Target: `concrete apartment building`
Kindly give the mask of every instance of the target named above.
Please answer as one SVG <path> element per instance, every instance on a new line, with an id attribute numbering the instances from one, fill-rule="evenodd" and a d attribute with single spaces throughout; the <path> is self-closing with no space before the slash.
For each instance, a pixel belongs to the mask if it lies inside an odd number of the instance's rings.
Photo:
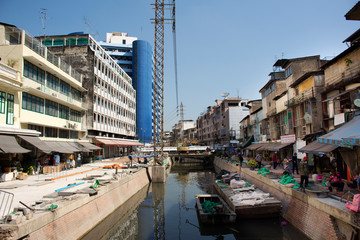
<path id="1" fill-rule="evenodd" d="M 40 136 L 49 139 L 84 139 L 86 132 L 84 126 L 83 117 L 85 110 L 83 103 L 83 93 L 87 90 L 82 85 L 82 76 L 75 70 L 62 58 L 57 57 L 45 47 L 41 46 L 40 42 L 29 34 L 11 25 L 0 24 L 0 42 L 1 40 L 0 52 L 1 62 L 10 65 L 13 69 L 17 71 L 15 79 L 9 78 L 7 83 L 1 83 L 11 87 L 3 87 L 1 94 L 1 111 L 5 110 L 5 101 L 7 101 L 6 108 L 6 118 L 1 119 L 6 125 L 14 125 L 24 129 L 31 129 L 40 132 Z M 8 72 L 14 71 L 7 68 Z"/>
<path id="2" fill-rule="evenodd" d="M 153 82 L 152 69 L 153 65 L 152 56 L 152 47 L 147 41 L 139 40 L 135 37 L 131 37 L 126 33 L 115 32 L 106 34 L 106 42 L 100 41 L 99 44 L 132 79 L 132 83 L 133 87 L 136 91 L 136 134 L 140 141 L 144 143 L 148 143 L 153 141 L 153 113 L 154 109 L 153 104 Z"/>
<path id="3" fill-rule="evenodd" d="M 261 124 L 261 134 L 266 141 L 272 141 L 276 140 L 280 138 L 280 132 L 278 114 L 277 116 L 276 100 L 279 96 L 285 92 L 286 90 L 285 71 L 279 71 L 269 73 L 270 79 L 259 91 L 261 95 L 262 99 L 262 104 L 263 120 Z"/>
<path id="4" fill-rule="evenodd" d="M 198 138 L 200 142 L 206 145 L 212 146 L 219 145 L 228 145 L 230 142 L 230 140 L 234 140 L 240 138 L 240 121 L 248 115 L 248 109 L 249 108 L 245 107 L 248 101 L 238 98 L 229 98 L 231 97 L 220 100 L 216 100 L 216 106 L 209 106 L 206 112 L 202 116 L 198 117 L 197 122 L 197 130 Z"/>
<path id="5" fill-rule="evenodd" d="M 335 57 L 326 64 L 323 67 L 325 75 L 325 82 L 324 91 L 322 92 L 323 112 L 323 126 L 326 131 L 332 131 L 332 130 L 353 118 L 355 111 L 359 109 L 360 103 L 358 103 L 360 98 L 360 76 L 359 78 L 360 70 L 360 46 L 358 40 L 360 37 L 360 30 L 358 30 L 344 41 L 349 43 L 350 47 Z"/>
<path id="6" fill-rule="evenodd" d="M 136 141 L 128 141 L 136 138 L 136 92 L 132 85 L 132 80 L 126 73 L 98 43 L 88 34 L 72 34 L 70 35 L 62 35 L 46 36 L 46 39 L 39 37 L 44 45 L 46 45 L 51 51 L 65 59 L 77 70 L 83 75 L 83 88 L 87 89 L 84 99 L 86 111 L 86 123 L 87 135 L 93 142 L 101 145 L 104 149 L 104 158 L 120 156 L 122 152 L 129 150 L 125 147 L 136 146 L 140 144 Z"/>
<path id="7" fill-rule="evenodd" d="M 173 146 L 182 146 L 193 145 L 197 143 L 196 127 L 196 123 L 192 120 L 181 120 L 172 128 L 173 136 L 172 134 L 173 141 L 172 139 Z"/>
<path id="8" fill-rule="evenodd" d="M 320 60 L 320 56 L 316 55 L 317 56 L 311 56 L 298 58 L 288 59 L 280 59 L 275 62 L 274 67 L 281 67 L 285 72 L 286 86 L 287 92 L 281 97 L 277 100 L 279 102 L 277 110 L 279 114 L 280 134 L 281 136 L 286 135 L 290 135 L 295 134 L 296 130 L 294 126 L 294 110 L 292 107 L 288 107 L 290 100 L 295 98 L 299 92 L 295 88 L 290 87 L 295 85 L 293 84 L 305 74 L 310 72 L 319 71 L 324 61 Z M 279 112 L 284 108 L 279 106 L 284 103 L 286 107 L 285 107 L 284 111 Z"/>
<path id="9" fill-rule="evenodd" d="M 62 58 L 55 55 L 28 33 L 10 24 L 0 23 L 0 135 L 0 146 L 2 153 L 0 159 L 0 166 L 3 172 L 1 181 L 13 180 L 17 173 L 9 170 L 15 167 L 20 168 L 25 171 L 34 171 L 40 161 L 44 173 L 61 171 L 67 160 L 72 159 L 77 160 L 78 164 L 84 161 L 90 161 L 93 157 L 93 150 L 101 150 L 97 146 L 90 144 L 86 136 L 86 126 L 84 117 L 86 109 L 83 102 L 83 97 L 86 90 L 82 85 L 82 75 L 78 72 Z M 31 165 L 33 170 L 28 170 Z"/>
<path id="10" fill-rule="evenodd" d="M 106 33 L 106 42 L 100 41 L 98 43 L 116 62 L 126 73 L 129 77 L 133 78 L 133 69 L 132 65 L 133 59 L 133 42 L 138 40 L 137 37 L 132 37 L 128 36 L 128 33 L 114 32 L 110 33 Z"/>

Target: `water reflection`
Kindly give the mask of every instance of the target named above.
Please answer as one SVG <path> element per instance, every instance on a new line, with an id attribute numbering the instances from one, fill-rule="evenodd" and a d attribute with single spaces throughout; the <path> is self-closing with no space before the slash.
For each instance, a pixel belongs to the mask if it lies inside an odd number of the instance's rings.
<path id="1" fill-rule="evenodd" d="M 96 234 L 83 239 L 131 239 L 152 240 L 177 239 L 181 240 L 200 239 L 293 239 L 308 239 L 291 225 L 281 227 L 281 218 L 273 219 L 240 220 L 234 224 L 205 226 L 198 222 L 195 206 L 195 195 L 203 193 L 215 193 L 212 184 L 214 177 L 214 172 L 197 167 L 194 172 L 186 165 L 186 172 L 178 167 L 168 175 L 166 184 L 154 183 L 150 185 L 148 189 L 145 189 L 145 193 L 141 193 L 134 199 L 129 200 L 124 206 L 127 205 L 128 210 L 117 210 L 115 216 L 111 216 L 109 220 L 102 221 L 108 223 L 102 225 L 107 226 L 107 230 L 95 229 Z"/>

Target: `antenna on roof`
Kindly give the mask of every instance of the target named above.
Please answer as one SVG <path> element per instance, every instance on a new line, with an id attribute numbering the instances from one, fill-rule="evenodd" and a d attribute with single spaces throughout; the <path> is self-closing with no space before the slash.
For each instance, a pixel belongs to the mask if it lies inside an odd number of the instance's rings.
<path id="1" fill-rule="evenodd" d="M 222 93 L 221 96 L 225 99 L 231 94 L 229 93 Z"/>
<path id="2" fill-rule="evenodd" d="M 46 13 L 47 9 L 43 8 L 42 9 L 41 7 L 40 12 L 41 17 L 40 17 L 42 21 L 43 30 L 44 34 L 44 39 L 45 41 L 46 31 L 46 19 L 47 21 Z"/>
<path id="3" fill-rule="evenodd" d="M 96 35 L 100 37 L 99 34 L 99 32 L 97 31 L 94 33 L 89 32 L 92 31 L 92 28 L 90 23 L 88 19 L 84 16 L 84 23 L 87 27 L 87 34 L 90 34 L 95 38 Z"/>

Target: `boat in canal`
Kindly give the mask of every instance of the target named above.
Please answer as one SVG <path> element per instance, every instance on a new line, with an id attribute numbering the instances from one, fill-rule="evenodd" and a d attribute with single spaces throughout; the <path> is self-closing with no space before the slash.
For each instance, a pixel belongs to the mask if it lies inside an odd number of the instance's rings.
<path id="1" fill-rule="evenodd" d="M 199 222 L 203 224 L 212 224 L 233 223 L 236 221 L 236 214 L 227 204 L 221 197 L 215 194 L 200 194 L 195 196 L 196 200 L 196 208 Z"/>
<path id="2" fill-rule="evenodd" d="M 214 187 L 218 193 L 236 214 L 238 219 L 251 218 L 265 218 L 276 217 L 280 216 L 282 206 L 280 201 L 269 194 L 253 186 L 248 186 L 236 188 L 233 188 L 228 184 L 218 180 L 219 181 L 215 181 Z"/>

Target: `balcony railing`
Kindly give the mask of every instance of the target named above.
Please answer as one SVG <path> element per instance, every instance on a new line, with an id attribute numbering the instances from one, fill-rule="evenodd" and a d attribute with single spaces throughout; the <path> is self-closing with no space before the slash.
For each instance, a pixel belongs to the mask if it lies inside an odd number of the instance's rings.
<path id="1" fill-rule="evenodd" d="M 307 100 L 315 97 L 315 93 L 313 88 L 310 89 L 301 93 L 301 95 L 294 97 L 289 100 L 285 102 L 285 106 L 289 107 L 292 106 L 299 104 Z"/>
<path id="2" fill-rule="evenodd" d="M 332 76 L 327 76 L 326 79 L 326 84 L 334 84 L 339 82 L 343 80 L 347 81 L 355 78 L 359 76 L 360 74 L 360 64 L 356 63 L 352 63 L 342 71 L 340 70 L 341 73 L 337 74 L 335 74 Z"/>
<path id="3" fill-rule="evenodd" d="M 31 36 L 29 33 L 25 32 L 25 45 L 36 53 L 44 58 L 48 61 L 68 74 L 77 80 L 77 81 L 81 82 L 81 74 L 80 74 L 75 70 L 71 69 L 71 72 L 70 69 L 70 65 L 63 60 L 62 58 L 55 55 L 48 51 L 47 47 L 42 44 L 39 40 Z M 21 44 L 21 30 L 16 28 L 8 28 L 6 34 L 7 34 L 11 35 L 12 39 L 10 42 L 10 45 L 17 45 Z"/>

